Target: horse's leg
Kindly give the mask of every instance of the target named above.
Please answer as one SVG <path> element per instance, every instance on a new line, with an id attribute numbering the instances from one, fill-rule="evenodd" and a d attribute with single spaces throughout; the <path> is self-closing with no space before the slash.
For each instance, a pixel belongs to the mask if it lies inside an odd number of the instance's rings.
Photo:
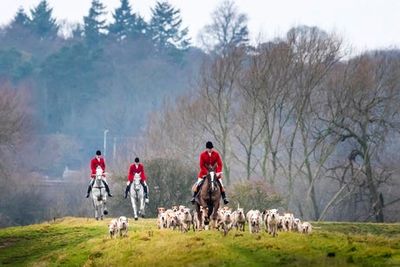
<path id="1" fill-rule="evenodd" d="M 96 208 L 96 206 L 94 207 L 95 211 L 95 219 L 98 220 L 97 206 Z"/>
<path id="2" fill-rule="evenodd" d="M 105 199 L 103 201 L 103 213 L 101 214 L 107 215 L 108 214 L 107 205 L 106 207 L 107 199 L 108 198 L 104 197 Z"/>
<path id="3" fill-rule="evenodd" d="M 203 226 L 202 223 L 202 215 L 200 211 L 200 205 L 196 202 L 197 223 L 197 230 L 201 231 Z"/>
<path id="4" fill-rule="evenodd" d="M 211 229 L 215 229 L 216 227 L 216 219 L 214 219 L 214 211 L 215 211 L 214 207 L 210 204 L 208 204 L 208 215 L 210 227 Z"/>
<path id="5" fill-rule="evenodd" d="M 136 220 L 138 219 L 137 212 L 136 201 L 135 197 L 136 199 L 136 194 L 131 192 L 131 202 L 133 210 L 134 215 L 134 219 Z"/>
<path id="6" fill-rule="evenodd" d="M 95 198 L 94 200 L 94 195 L 92 199 L 93 203 L 94 211 L 95 219 L 98 220 L 98 215 L 97 207 L 96 203 L 97 205 Z"/>
<path id="7" fill-rule="evenodd" d="M 218 218 L 218 212 L 220 200 L 220 195 L 214 203 L 214 207 L 211 203 L 212 211 L 212 221 L 214 226 L 216 226 Z"/>
<path id="8" fill-rule="evenodd" d="M 143 219 L 145 215 L 144 210 L 145 205 L 144 200 L 144 195 L 143 190 L 140 195 L 140 210 L 141 216 Z"/>
<path id="9" fill-rule="evenodd" d="M 105 210 L 105 206 L 104 208 L 105 203 L 102 201 L 100 207 L 100 211 L 101 212 L 100 215 L 101 213 L 100 218 L 102 221 L 104 217 L 105 212 L 104 214 Z"/>

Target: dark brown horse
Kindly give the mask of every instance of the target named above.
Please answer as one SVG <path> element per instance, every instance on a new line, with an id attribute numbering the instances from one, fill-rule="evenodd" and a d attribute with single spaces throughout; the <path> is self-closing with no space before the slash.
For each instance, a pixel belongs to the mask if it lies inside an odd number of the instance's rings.
<path id="1" fill-rule="evenodd" d="M 217 181 L 216 172 L 215 174 L 216 165 L 212 166 L 208 166 L 208 173 L 206 177 L 205 177 L 198 196 L 198 200 L 196 203 L 196 208 L 199 218 L 197 219 L 201 220 L 200 206 L 207 208 L 208 212 L 205 224 L 207 225 L 211 220 L 211 227 L 215 229 L 216 225 L 221 196 L 220 187 L 219 183 Z"/>

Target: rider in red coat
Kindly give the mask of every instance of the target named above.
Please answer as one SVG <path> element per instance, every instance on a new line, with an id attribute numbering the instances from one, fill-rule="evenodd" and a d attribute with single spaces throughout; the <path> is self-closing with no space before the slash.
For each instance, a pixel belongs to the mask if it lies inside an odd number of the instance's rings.
<path id="1" fill-rule="evenodd" d="M 99 165 L 102 169 L 103 171 L 103 175 L 105 178 L 105 171 L 106 167 L 104 158 L 102 157 L 101 156 L 101 151 L 99 150 L 96 151 L 96 156 L 92 159 L 90 163 L 91 173 L 91 179 L 88 188 L 86 198 L 90 197 L 89 196 L 93 185 L 96 172 L 96 169 Z M 106 191 L 108 195 L 108 196 L 112 197 L 107 181 L 106 181 L 104 177 L 103 181 Z"/>
<path id="2" fill-rule="evenodd" d="M 128 173 L 128 179 L 127 186 L 125 192 L 125 198 L 127 198 L 128 193 L 130 189 L 131 184 L 133 181 L 135 173 L 136 174 L 140 174 L 141 180 L 140 178 L 140 182 L 142 185 L 144 190 L 145 200 L 146 203 L 149 203 L 148 194 L 148 187 L 146 182 L 147 178 L 146 174 L 145 173 L 143 164 L 140 161 L 138 157 L 136 157 L 133 164 L 131 164 Z"/>
<path id="3" fill-rule="evenodd" d="M 196 189 L 193 194 L 193 199 L 192 197 L 191 201 L 194 205 L 195 201 L 195 198 L 202 184 L 204 178 L 208 173 L 207 166 L 212 166 L 216 165 L 216 176 L 220 186 L 221 191 L 221 195 L 223 199 L 225 205 L 229 203 L 228 198 L 227 200 L 225 189 L 222 183 L 222 174 L 223 165 L 221 157 L 217 151 L 213 147 L 212 142 L 208 141 L 206 144 L 206 150 L 200 154 L 200 171 L 198 175 L 198 179 L 196 185 Z"/>

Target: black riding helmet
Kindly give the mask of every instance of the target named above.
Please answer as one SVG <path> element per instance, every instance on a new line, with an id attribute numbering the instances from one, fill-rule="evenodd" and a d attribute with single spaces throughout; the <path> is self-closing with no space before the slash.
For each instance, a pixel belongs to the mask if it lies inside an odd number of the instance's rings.
<path id="1" fill-rule="evenodd" d="M 101 151 L 99 150 L 97 150 L 96 153 L 96 155 L 100 156 L 101 155 Z"/>
<path id="2" fill-rule="evenodd" d="M 212 149 L 213 147 L 213 145 L 211 141 L 208 141 L 206 144 L 206 148 L 208 149 Z"/>
<path id="3" fill-rule="evenodd" d="M 134 159 L 135 163 L 139 163 L 139 161 L 140 161 L 138 157 L 137 157 Z"/>

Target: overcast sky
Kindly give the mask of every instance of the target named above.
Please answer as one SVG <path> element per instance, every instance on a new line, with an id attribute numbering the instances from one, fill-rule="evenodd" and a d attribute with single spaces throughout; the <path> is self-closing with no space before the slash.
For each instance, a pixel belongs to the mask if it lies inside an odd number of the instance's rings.
<path id="1" fill-rule="evenodd" d="M 351 44 L 357 50 L 371 49 L 391 47 L 400 47 L 400 0 L 262 0 L 235 0 L 239 10 L 247 14 L 249 19 L 249 24 L 252 40 L 258 39 L 267 40 L 284 33 L 293 26 L 303 24 L 311 26 L 317 26 L 327 31 L 335 31 L 341 35 L 347 44 Z M 189 27 L 191 38 L 196 42 L 198 31 L 206 24 L 210 22 L 210 15 L 220 1 L 212 0 L 168 0 L 172 5 L 180 9 L 185 26 Z M 87 14 L 92 0 L 47 0 L 53 9 L 54 16 L 59 20 L 66 20 L 72 22 L 81 22 L 83 16 Z M 0 0 L 0 24 L 3 25 L 9 22 L 15 14 L 19 6 L 24 7 L 26 11 L 37 5 L 41 0 Z M 155 5 L 156 0 L 130 0 L 133 10 L 148 19 L 150 15 L 150 8 Z M 120 0 L 103 0 L 111 19 L 111 13 L 119 4 Z"/>

